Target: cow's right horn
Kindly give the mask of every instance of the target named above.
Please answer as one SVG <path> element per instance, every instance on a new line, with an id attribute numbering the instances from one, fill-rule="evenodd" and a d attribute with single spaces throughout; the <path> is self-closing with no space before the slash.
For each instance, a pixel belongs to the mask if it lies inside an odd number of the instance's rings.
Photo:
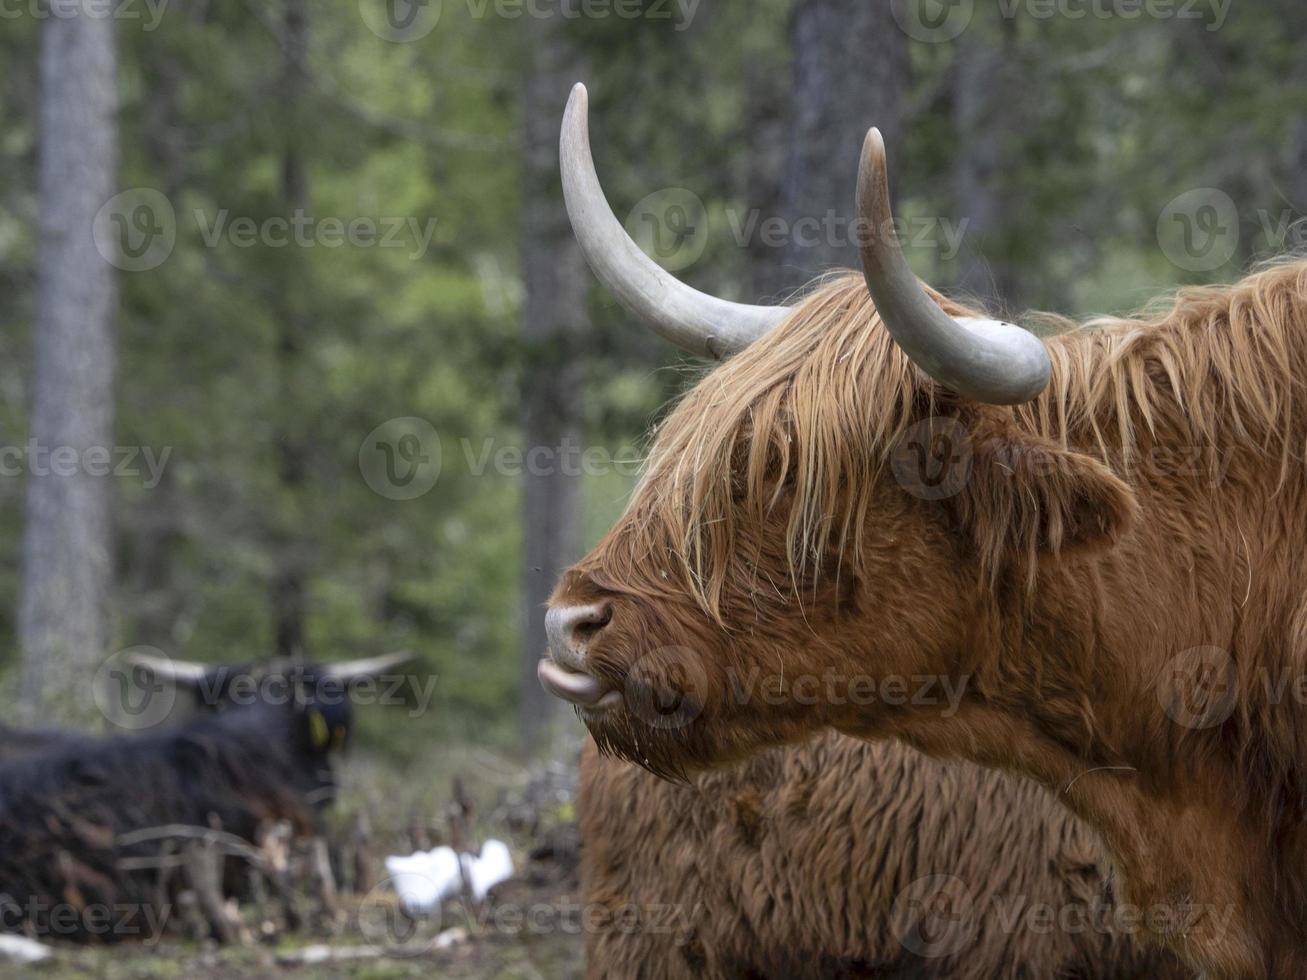
<path id="1" fill-rule="evenodd" d="M 560 141 L 560 165 L 566 207 L 575 235 L 594 274 L 623 305 L 665 339 L 694 354 L 720 360 L 739 351 L 777 325 L 790 312 L 784 307 L 740 304 L 711 296 L 680 282 L 649 258 L 629 235 L 608 204 L 595 170 L 588 137 L 588 96 L 583 83 L 573 87 L 563 120 Z"/>
<path id="2" fill-rule="evenodd" d="M 995 404 L 1017 404 L 1032 400 L 1048 385 L 1052 367 L 1046 348 L 1036 336 L 1013 324 L 999 321 L 949 317 L 925 291 L 904 260 L 893 226 L 884 144 L 880 132 L 873 127 L 867 135 L 862 152 L 857 191 L 857 209 L 864 237 L 861 249 L 864 277 L 881 319 L 900 348 L 929 376 L 973 400 Z"/>

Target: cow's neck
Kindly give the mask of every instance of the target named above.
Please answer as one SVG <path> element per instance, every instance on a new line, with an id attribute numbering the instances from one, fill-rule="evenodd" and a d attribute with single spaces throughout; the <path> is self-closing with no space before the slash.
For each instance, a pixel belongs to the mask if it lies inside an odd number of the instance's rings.
<path id="1" fill-rule="evenodd" d="M 956 728 L 933 747 L 1032 776 L 1102 832 L 1119 865 L 1126 901 L 1163 910 L 1163 931 L 1183 935 L 1183 945 L 1216 976 L 1302 975 L 1307 968 L 1307 940 L 1299 926 L 1307 909 L 1307 774 L 1307 565 L 1288 529 L 1307 527 L 1307 495 L 1301 475 L 1259 483 L 1237 468 L 1250 462 L 1241 449 L 1223 483 L 1199 487 L 1173 480 L 1138 487 L 1146 517 L 1111 557 L 1050 568 L 1017 610 L 992 610 L 995 644 L 972 660 L 976 675 Z"/>

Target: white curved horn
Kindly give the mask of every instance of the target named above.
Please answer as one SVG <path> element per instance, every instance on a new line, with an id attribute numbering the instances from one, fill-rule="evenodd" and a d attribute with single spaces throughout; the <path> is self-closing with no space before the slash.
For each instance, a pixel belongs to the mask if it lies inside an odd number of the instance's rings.
<path id="1" fill-rule="evenodd" d="M 132 652 L 125 655 L 124 659 L 129 663 L 143 668 L 149 671 L 157 678 L 170 681 L 180 686 L 195 687 L 204 680 L 211 666 L 205 664 L 138 652 Z"/>
<path id="2" fill-rule="evenodd" d="M 904 260 L 893 226 L 884 143 L 879 130 L 872 128 L 867 135 L 862 152 L 857 189 L 857 209 L 864 236 L 861 248 L 864 276 L 879 315 L 897 344 L 926 374 L 972 400 L 994 404 L 1019 404 L 1033 399 L 1049 384 L 1052 363 L 1042 342 L 1030 332 L 1007 322 L 950 317 L 931 299 Z"/>
<path id="3" fill-rule="evenodd" d="M 344 682 L 381 675 L 412 660 L 412 652 L 404 651 L 372 657 L 326 664 L 321 668 L 324 676 Z"/>
<path id="4" fill-rule="evenodd" d="M 698 355 L 720 360 L 739 351 L 778 324 L 790 312 L 784 307 L 746 305 L 719 299 L 682 284 L 648 257 L 628 234 L 607 203 L 593 164 L 588 131 L 588 96 L 584 85 L 579 83 L 572 90 L 562 124 L 560 143 L 560 165 L 566 207 L 574 233 L 594 274 L 626 307 L 667 341 Z"/>

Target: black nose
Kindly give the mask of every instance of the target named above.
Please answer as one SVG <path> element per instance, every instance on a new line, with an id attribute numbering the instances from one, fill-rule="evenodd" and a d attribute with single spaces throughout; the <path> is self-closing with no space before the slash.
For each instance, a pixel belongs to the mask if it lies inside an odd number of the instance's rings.
<path id="1" fill-rule="evenodd" d="M 611 619 L 611 609 L 606 601 L 589 605 L 557 607 L 550 608 L 546 614 L 546 630 L 550 653 L 555 662 L 567 669 L 577 671 L 585 669 L 585 656 L 589 645 Z"/>

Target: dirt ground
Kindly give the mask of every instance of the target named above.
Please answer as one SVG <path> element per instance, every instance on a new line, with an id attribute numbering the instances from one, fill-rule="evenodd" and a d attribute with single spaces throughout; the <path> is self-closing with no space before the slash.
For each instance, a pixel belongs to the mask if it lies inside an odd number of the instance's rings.
<path id="1" fill-rule="evenodd" d="M 183 978 L 310 980 L 398 980 L 417 977 L 457 980 L 570 980 L 583 976 L 583 956 L 576 874 L 579 852 L 573 801 L 574 767 L 571 762 L 528 768 L 478 752 L 447 752 L 441 767 L 425 765 L 420 772 L 396 772 L 363 758 L 346 767 L 342 797 L 335 808 L 338 822 L 345 827 L 360 811 L 369 815 L 375 886 L 364 895 L 346 890 L 338 896 L 338 911 L 329 922 L 320 915 L 310 931 L 278 931 L 244 945 L 187 939 L 180 909 L 161 939 L 100 944 L 50 943 L 55 955 L 43 962 L 21 966 L 0 963 L 0 979 L 71 980 L 168 980 Z M 404 854 L 440 843 L 455 844 L 454 835 L 464 838 L 460 850 L 473 850 L 492 836 L 511 844 L 515 876 L 493 889 L 485 902 L 450 901 L 431 919 L 416 921 L 401 913 L 380 861 L 384 854 Z M 257 917 L 243 904 L 239 908 L 252 936 L 259 936 Z"/>
<path id="2" fill-rule="evenodd" d="M 408 926 L 395 926 L 394 908 L 376 900 L 347 897 L 339 931 L 333 936 L 286 934 L 273 944 L 242 947 L 180 941 L 168 937 L 156 943 L 122 943 L 106 946 L 56 945 L 53 959 L 26 967 L 0 966 L 0 977 L 28 977 L 58 980 L 168 980 L 196 977 L 235 980 L 250 978 L 282 978 L 286 980 L 401 980 L 405 978 L 449 978 L 453 980 L 571 980 L 582 976 L 582 941 L 567 915 L 576 900 L 574 877 L 529 861 L 520 877 L 497 889 L 489 902 L 466 910 L 460 902 L 446 903 L 439 924 L 406 921 Z M 308 954 L 312 962 L 296 962 Z"/>
<path id="3" fill-rule="evenodd" d="M 453 980 L 565 980 L 582 976 L 581 942 L 577 937 L 557 934 L 516 939 L 500 935 L 472 938 L 450 950 L 340 962 L 327 962 L 295 966 L 280 964 L 277 955 L 298 948 L 291 942 L 267 949 L 199 949 L 194 946 L 164 942 L 153 948 L 126 945 L 92 948 L 59 947 L 55 960 L 27 967 L 0 967 L 0 976 L 47 978 L 54 980 L 164 980 L 198 977 L 232 980 L 248 978 L 284 978 L 290 980 L 401 980 L 405 978 L 449 978 Z M 347 945 L 351 937 L 343 937 L 337 945 Z"/>

